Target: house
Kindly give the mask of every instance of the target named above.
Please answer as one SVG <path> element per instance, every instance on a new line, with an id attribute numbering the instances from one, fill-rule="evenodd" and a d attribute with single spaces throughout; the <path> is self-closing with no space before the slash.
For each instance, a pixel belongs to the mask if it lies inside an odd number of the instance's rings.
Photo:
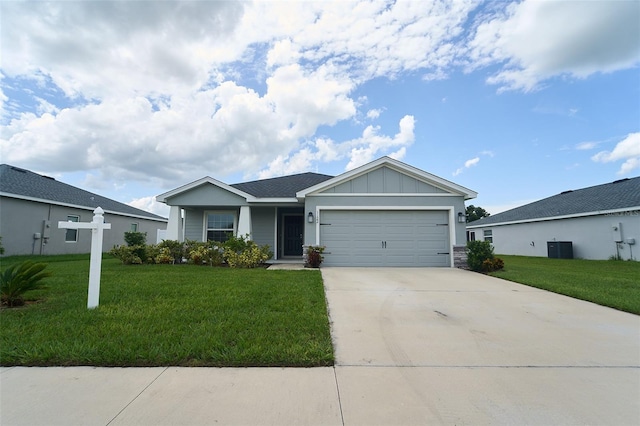
<path id="1" fill-rule="evenodd" d="M 469 223 L 467 227 L 469 239 L 478 239 L 492 242 L 496 253 L 516 255 L 555 257 L 572 257 L 588 259 L 602 259 L 617 258 L 639 260 L 640 253 L 640 177 L 634 177 L 586 188 L 564 192 L 532 203 Z"/>
<path id="2" fill-rule="evenodd" d="M 84 253 L 90 253 L 91 232 L 57 228 L 58 221 L 90 222 L 93 218 L 93 210 L 100 206 L 105 212 L 105 222 L 111 223 L 111 229 L 104 232 L 103 251 L 108 251 L 115 245 L 124 244 L 124 232 L 129 231 L 147 232 L 147 243 L 155 243 L 158 230 L 166 230 L 167 219 L 58 181 L 52 178 L 3 163 L 0 167 L 0 234 L 6 255 L 46 255 Z"/>
<path id="3" fill-rule="evenodd" d="M 208 176 L 157 196 L 157 200 L 171 206 L 166 238 L 180 240 L 224 240 L 228 234 L 249 235 L 255 243 L 271 245 L 275 259 L 302 259 L 304 246 L 325 245 L 324 266 L 454 266 L 454 257 L 464 256 L 465 235 L 464 202 L 478 195 L 471 190 L 388 157 L 382 158 L 335 177 L 312 172 L 229 185 Z"/>

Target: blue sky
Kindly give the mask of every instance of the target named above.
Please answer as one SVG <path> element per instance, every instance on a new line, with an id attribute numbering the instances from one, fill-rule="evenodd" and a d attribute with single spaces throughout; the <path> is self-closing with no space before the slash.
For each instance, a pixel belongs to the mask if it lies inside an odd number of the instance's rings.
<path id="1" fill-rule="evenodd" d="M 640 1 L 553 1 L 485 2 L 467 1 L 279 2 L 103 2 L 2 2 L 2 39 L 0 160 L 165 216 L 166 206 L 154 202 L 154 196 L 207 175 L 229 183 L 309 171 L 335 175 L 386 155 L 479 192 L 478 198 L 468 202 L 494 213 L 568 190 L 640 175 Z"/>

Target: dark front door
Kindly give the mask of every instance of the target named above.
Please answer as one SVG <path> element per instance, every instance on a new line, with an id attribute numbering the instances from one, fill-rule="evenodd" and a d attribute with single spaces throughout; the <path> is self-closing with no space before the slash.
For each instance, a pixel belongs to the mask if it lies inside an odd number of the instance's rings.
<path id="1" fill-rule="evenodd" d="M 283 218 L 283 241 L 284 239 L 283 248 L 283 256 L 302 256 L 303 233 L 304 219 L 303 215 L 285 215 Z"/>

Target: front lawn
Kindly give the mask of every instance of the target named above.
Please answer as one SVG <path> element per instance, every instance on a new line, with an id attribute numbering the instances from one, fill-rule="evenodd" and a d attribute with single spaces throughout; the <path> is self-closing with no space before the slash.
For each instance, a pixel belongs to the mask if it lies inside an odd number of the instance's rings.
<path id="1" fill-rule="evenodd" d="M 89 262 L 89 255 L 83 256 L 28 257 L 32 260 L 48 262 L 53 276 L 44 281 L 48 288 L 28 293 L 26 299 L 36 299 L 21 308 L 4 308 L 0 313 L 0 365 L 51 366 L 91 365 L 98 366 L 331 366 L 334 361 L 323 285 L 319 271 L 270 271 L 263 269 L 238 269 L 185 265 L 122 265 L 119 261 L 108 256 L 104 257 L 99 308 L 91 310 L 86 309 Z M 24 261 L 27 257 L 2 258 L 2 270 L 15 261 Z"/>
<path id="2" fill-rule="evenodd" d="M 494 276 L 588 301 L 620 310 L 640 315 L 640 262 L 634 261 L 606 261 L 571 259 L 553 259 L 538 257 L 497 255 L 504 260 L 505 266 L 504 270 L 490 273 Z"/>

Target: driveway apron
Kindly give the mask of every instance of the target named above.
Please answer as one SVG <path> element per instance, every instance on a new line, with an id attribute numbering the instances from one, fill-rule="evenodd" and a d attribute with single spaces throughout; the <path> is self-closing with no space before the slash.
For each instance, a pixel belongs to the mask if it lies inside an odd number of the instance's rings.
<path id="1" fill-rule="evenodd" d="M 336 356 L 336 374 L 344 424 L 640 424 L 640 317 L 523 285 L 457 269 L 438 268 L 322 268 L 325 284 Z"/>

